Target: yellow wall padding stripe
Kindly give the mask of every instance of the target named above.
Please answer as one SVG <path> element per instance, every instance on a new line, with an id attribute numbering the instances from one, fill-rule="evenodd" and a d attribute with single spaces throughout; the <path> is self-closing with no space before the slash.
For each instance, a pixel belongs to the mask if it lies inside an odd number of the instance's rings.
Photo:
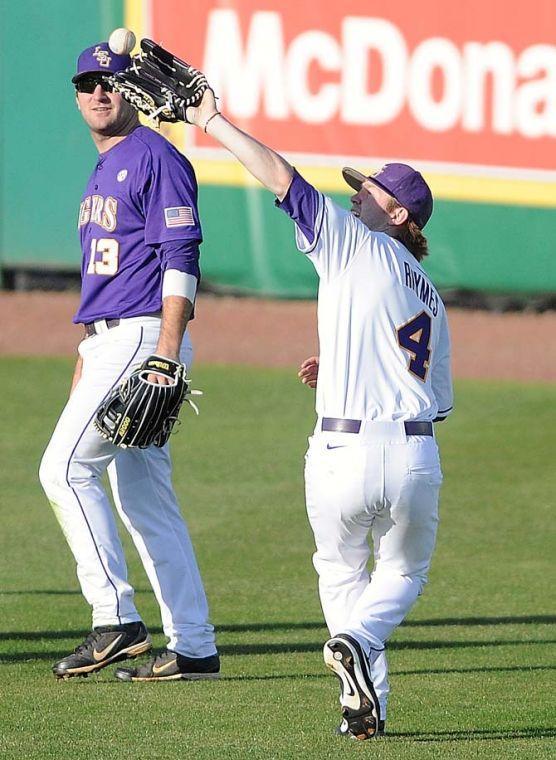
<path id="1" fill-rule="evenodd" d="M 428 172 L 427 177 L 435 198 L 442 200 L 539 207 L 556 207 L 556 182 L 468 175 L 436 174 Z M 203 184 L 220 184 L 230 186 L 255 186 L 259 184 L 239 163 L 227 160 L 197 159 L 192 157 L 199 182 Z M 353 193 L 343 180 L 340 168 L 296 164 L 297 168 L 306 179 L 324 192 Z"/>

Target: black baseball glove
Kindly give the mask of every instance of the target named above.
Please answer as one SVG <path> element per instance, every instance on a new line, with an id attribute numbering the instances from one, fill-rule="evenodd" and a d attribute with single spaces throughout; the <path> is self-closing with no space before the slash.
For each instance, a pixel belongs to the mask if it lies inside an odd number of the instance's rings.
<path id="1" fill-rule="evenodd" d="M 179 415 L 180 408 L 183 402 L 189 403 L 198 414 L 198 409 L 190 399 L 190 395 L 201 395 L 201 391 L 190 391 L 184 365 L 161 356 L 151 355 L 122 383 L 114 388 L 103 401 L 95 414 L 94 425 L 104 438 L 121 448 L 134 447 L 145 448 L 151 445 L 162 447 L 168 440 Z M 160 374 L 172 380 L 170 385 L 155 384 L 147 380 L 149 374 Z"/>
<path id="2" fill-rule="evenodd" d="M 149 39 L 141 39 L 141 52 L 133 56 L 131 66 L 121 72 L 114 74 L 110 79 L 115 91 L 119 92 L 131 105 L 151 118 L 168 122 L 187 121 L 185 114 L 188 106 L 195 106 L 199 104 L 208 85 L 204 74 L 164 49 Z"/>

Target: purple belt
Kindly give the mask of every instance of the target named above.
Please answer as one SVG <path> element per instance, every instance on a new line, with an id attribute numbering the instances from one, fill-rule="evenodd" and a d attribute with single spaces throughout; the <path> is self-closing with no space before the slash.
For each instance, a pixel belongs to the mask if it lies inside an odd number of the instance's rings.
<path id="1" fill-rule="evenodd" d="M 330 418 L 324 417 L 322 420 L 321 430 L 326 432 L 359 433 L 362 425 L 362 421 L 358 420 L 338 418 Z M 421 435 L 422 436 L 433 436 L 433 427 L 432 422 L 424 421 L 405 421 L 404 424 L 406 435 L 411 436 Z"/>

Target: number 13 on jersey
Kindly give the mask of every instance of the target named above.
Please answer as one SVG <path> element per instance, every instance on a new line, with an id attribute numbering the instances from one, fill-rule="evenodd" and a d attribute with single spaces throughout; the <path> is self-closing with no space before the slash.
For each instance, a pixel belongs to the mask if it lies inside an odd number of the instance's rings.
<path id="1" fill-rule="evenodd" d="M 398 344 L 410 354 L 410 358 L 408 370 L 422 381 L 425 381 L 429 369 L 431 352 L 430 348 L 431 330 L 431 316 L 425 311 L 422 312 L 397 329 Z"/>
<path id="2" fill-rule="evenodd" d="M 95 274 L 109 276 L 115 275 L 118 270 L 119 258 L 119 242 L 111 238 L 91 239 L 89 263 L 87 269 L 87 274 Z"/>

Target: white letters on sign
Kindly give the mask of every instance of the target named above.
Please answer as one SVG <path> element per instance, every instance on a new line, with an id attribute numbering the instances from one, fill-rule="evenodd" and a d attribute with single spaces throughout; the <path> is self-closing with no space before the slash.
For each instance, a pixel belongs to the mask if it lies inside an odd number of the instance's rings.
<path id="1" fill-rule="evenodd" d="M 281 13 L 274 11 L 254 11 L 243 34 L 237 11 L 228 8 L 211 10 L 208 19 L 203 69 L 231 116 L 239 120 L 262 116 L 272 120 L 284 120 L 294 117 L 309 124 L 320 124 L 336 118 L 345 124 L 384 125 L 393 122 L 406 107 L 416 124 L 427 131 L 441 133 L 457 127 L 468 132 L 490 131 L 499 134 L 516 134 L 529 138 L 556 137 L 556 45 L 535 44 L 518 51 L 501 41 L 478 42 L 470 40 L 460 45 L 447 38 L 433 37 L 421 41 L 411 49 L 400 28 L 385 18 L 346 16 L 342 22 L 339 37 L 318 29 L 307 29 L 286 43 Z M 319 73 L 317 88 L 311 85 L 311 72 L 315 68 Z"/>

